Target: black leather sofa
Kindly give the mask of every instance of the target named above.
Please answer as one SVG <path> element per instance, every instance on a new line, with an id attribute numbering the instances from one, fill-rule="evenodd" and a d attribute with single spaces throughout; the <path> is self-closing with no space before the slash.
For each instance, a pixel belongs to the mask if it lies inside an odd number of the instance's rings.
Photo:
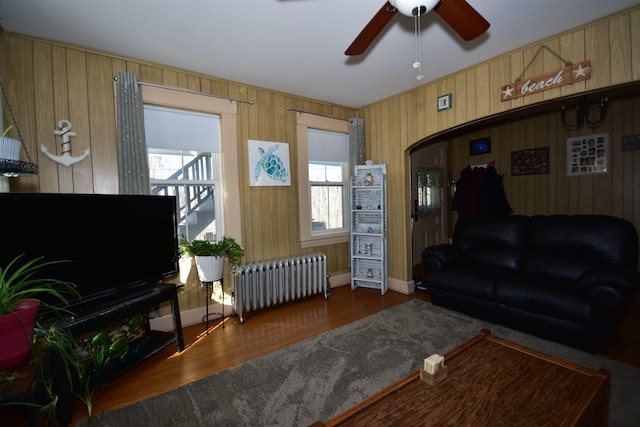
<path id="1" fill-rule="evenodd" d="M 631 223 L 620 218 L 597 215 L 563 215 L 541 216 L 500 215 L 496 216 L 472 216 L 460 218 L 455 227 L 452 244 L 442 244 L 423 249 L 422 260 L 428 272 L 426 286 L 433 304 L 462 312 L 538 336 L 592 352 L 600 349 L 607 343 L 613 325 L 623 310 L 627 299 L 640 288 L 640 275 L 638 271 L 638 233 Z"/>

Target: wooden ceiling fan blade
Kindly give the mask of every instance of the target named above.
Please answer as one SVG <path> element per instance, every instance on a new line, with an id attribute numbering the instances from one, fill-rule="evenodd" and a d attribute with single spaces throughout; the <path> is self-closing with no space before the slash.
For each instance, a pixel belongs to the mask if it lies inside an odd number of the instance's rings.
<path id="1" fill-rule="evenodd" d="M 489 22 L 484 19 L 473 7 L 464 0 L 444 0 L 434 8 L 434 11 L 452 27 L 465 41 L 469 41 L 479 36 L 488 30 L 490 26 Z"/>
<path id="2" fill-rule="evenodd" d="M 393 17 L 396 13 L 396 9 L 392 7 L 388 1 L 387 1 L 362 30 L 345 52 L 345 55 L 353 56 L 363 54 L 369 46 L 375 39 Z"/>

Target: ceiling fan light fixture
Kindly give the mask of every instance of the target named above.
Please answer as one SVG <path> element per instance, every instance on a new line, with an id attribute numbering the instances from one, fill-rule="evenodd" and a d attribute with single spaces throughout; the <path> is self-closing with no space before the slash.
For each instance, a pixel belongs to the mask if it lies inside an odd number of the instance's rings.
<path id="1" fill-rule="evenodd" d="M 397 9 L 402 14 L 410 17 L 418 15 L 422 15 L 433 9 L 441 0 L 389 0 L 389 3 Z"/>
<path id="2" fill-rule="evenodd" d="M 487 31 L 490 25 L 466 0 L 387 0 L 359 34 L 345 52 L 346 55 L 359 55 L 365 52 L 378 35 L 383 31 L 385 27 L 398 12 L 403 15 L 415 18 L 417 28 L 421 16 L 433 11 L 439 15 L 463 40 L 468 41 L 475 39 Z M 419 59 L 415 61 L 419 66 Z"/>

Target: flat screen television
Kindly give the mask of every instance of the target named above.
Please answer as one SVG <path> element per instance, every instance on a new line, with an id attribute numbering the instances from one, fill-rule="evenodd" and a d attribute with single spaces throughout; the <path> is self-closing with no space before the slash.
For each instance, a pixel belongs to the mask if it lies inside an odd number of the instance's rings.
<path id="1" fill-rule="evenodd" d="M 89 308 L 104 301 L 149 289 L 149 285 L 178 273 L 178 242 L 175 197 L 125 195 L 23 193 L 0 193 L 0 225 L 2 240 L 0 248 L 0 266 L 5 268 L 12 259 L 21 254 L 24 260 L 43 257 L 45 261 L 66 260 L 47 269 L 43 276 L 75 283 L 81 296 L 70 301 L 70 308 Z M 49 304 L 57 302 L 45 299 Z"/>

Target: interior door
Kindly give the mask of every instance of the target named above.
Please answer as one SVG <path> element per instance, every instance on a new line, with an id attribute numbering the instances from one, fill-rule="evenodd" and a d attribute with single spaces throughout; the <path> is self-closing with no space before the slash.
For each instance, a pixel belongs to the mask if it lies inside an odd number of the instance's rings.
<path id="1" fill-rule="evenodd" d="M 446 179 L 447 175 L 447 141 L 430 144 L 411 153 L 411 174 L 412 180 L 411 189 L 414 206 L 412 222 L 412 259 L 414 267 L 421 263 L 421 253 L 424 248 L 431 245 L 448 242 L 447 228 L 448 210 L 449 203 Z M 439 169 L 441 174 L 439 183 L 434 181 L 434 177 L 425 178 L 425 173 L 437 174 Z M 437 202 L 438 195 L 440 199 L 440 207 L 434 206 L 427 207 L 428 202 Z"/>

